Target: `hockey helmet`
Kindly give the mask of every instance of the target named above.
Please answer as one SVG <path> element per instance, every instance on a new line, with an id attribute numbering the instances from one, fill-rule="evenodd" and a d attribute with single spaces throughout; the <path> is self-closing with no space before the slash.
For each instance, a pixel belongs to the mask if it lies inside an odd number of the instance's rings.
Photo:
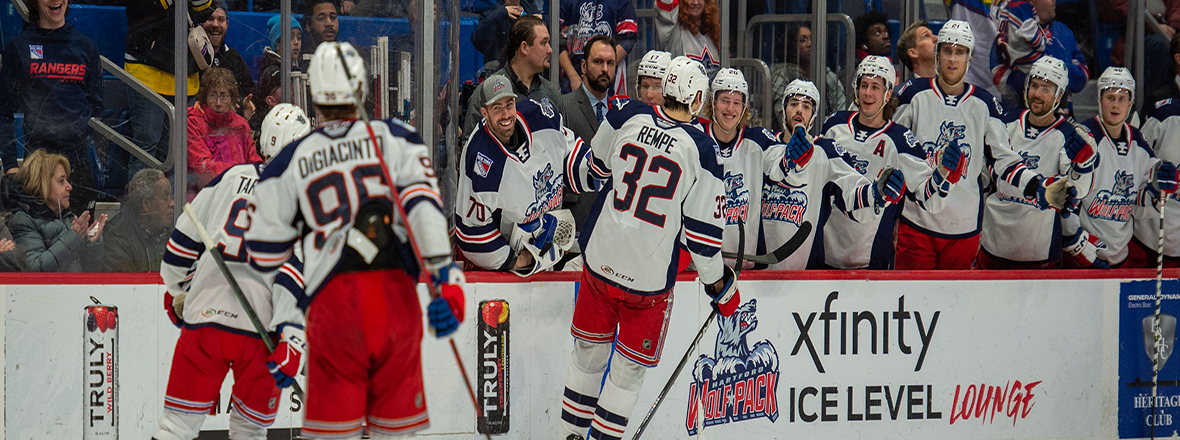
<path id="1" fill-rule="evenodd" d="M 1027 91 L 1033 78 L 1039 78 L 1051 82 L 1056 86 L 1055 101 L 1053 108 L 1055 111 L 1059 103 L 1059 101 L 1068 85 L 1068 74 L 1063 61 L 1046 54 L 1033 63 L 1026 78 L 1025 90 L 1026 90 L 1024 99 L 1027 107 Z"/>
<path id="2" fill-rule="evenodd" d="M 651 50 L 645 54 L 638 66 L 637 75 L 661 79 L 663 78 L 672 59 L 671 54 L 667 52 L 655 50 Z"/>
<path id="3" fill-rule="evenodd" d="M 813 107 L 817 105 L 819 100 L 819 92 L 816 86 L 810 81 L 800 79 L 796 79 L 787 85 L 785 96 L 783 103 L 784 108 L 792 96 L 798 95 L 811 100 Z"/>
<path id="4" fill-rule="evenodd" d="M 718 71 L 711 84 L 711 94 L 714 98 L 718 92 L 725 91 L 730 91 L 740 93 L 744 99 L 748 100 L 749 94 L 749 89 L 748 84 L 744 77 L 743 73 L 739 70 L 731 68 L 723 68 Z"/>
<path id="5" fill-rule="evenodd" d="M 1112 88 L 1120 88 L 1128 90 L 1130 94 L 1132 102 L 1134 101 L 1134 96 L 1136 84 L 1135 80 L 1128 69 L 1121 67 L 1108 67 L 1098 79 L 1098 86 L 1099 102 L 1101 102 L 1102 93 L 1106 90 Z"/>
<path id="6" fill-rule="evenodd" d="M 896 75 L 894 67 L 887 57 L 871 55 L 864 58 L 857 68 L 855 84 L 859 85 L 860 79 L 864 76 L 877 76 L 882 78 L 885 82 L 885 89 L 892 90 L 896 79 Z"/>
<path id="7" fill-rule="evenodd" d="M 312 94 L 312 102 L 318 105 L 359 105 L 365 99 L 368 85 L 364 61 L 353 46 L 346 42 L 324 42 L 317 47 L 308 68 L 309 84 Z"/>
<path id="8" fill-rule="evenodd" d="M 679 102 L 690 106 L 697 95 L 702 95 L 702 106 L 703 104 L 703 96 L 709 85 L 709 80 L 703 66 L 698 62 L 687 57 L 681 56 L 671 60 L 662 83 L 662 88 L 664 95 L 668 96 Z"/>
<path id="9" fill-rule="evenodd" d="M 280 103 L 271 109 L 264 118 L 261 127 L 260 146 L 264 157 L 268 159 L 274 157 L 285 146 L 291 142 L 304 136 L 311 131 L 311 126 L 303 110 L 298 107 L 288 103 Z"/>
<path id="10" fill-rule="evenodd" d="M 973 32 L 969 23 L 961 20 L 948 20 L 940 30 L 937 37 L 937 44 L 940 46 L 945 43 L 956 45 L 962 45 L 968 49 L 968 60 L 972 57 L 974 49 L 975 39 Z"/>

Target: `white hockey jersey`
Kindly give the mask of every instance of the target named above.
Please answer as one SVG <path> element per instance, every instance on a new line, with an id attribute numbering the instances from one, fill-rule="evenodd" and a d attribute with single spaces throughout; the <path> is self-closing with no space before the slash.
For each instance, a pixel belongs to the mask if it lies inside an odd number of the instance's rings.
<path id="1" fill-rule="evenodd" d="M 1097 256 L 1114 266 L 1123 263 L 1128 254 L 1127 247 L 1132 236 L 1134 227 L 1132 219 L 1134 206 L 1142 206 L 1146 198 L 1142 189 L 1154 179 L 1153 169 L 1158 160 L 1138 130 L 1124 121 L 1122 137 L 1113 140 L 1096 116 L 1081 123 L 1094 135 L 1098 145 L 1099 162 L 1093 173 L 1093 188 L 1089 195 L 1082 199 L 1080 221 L 1083 228 L 1092 235 L 1099 237 L 1106 243 L 1106 249 L 1099 249 Z"/>
<path id="2" fill-rule="evenodd" d="M 813 141 L 815 150 L 808 164 L 800 171 L 788 170 L 785 143 L 773 146 L 770 153 L 779 160 L 764 167 L 762 218 L 763 236 L 758 248 L 758 255 L 771 252 L 792 238 L 804 221 L 812 222 L 813 230 L 802 246 L 787 258 L 770 267 L 771 270 L 799 270 L 811 268 L 821 268 L 824 260 L 823 232 L 826 223 L 830 220 L 832 206 L 854 221 L 877 221 L 881 213 L 876 211 L 873 193 L 873 182 L 853 168 L 845 158 L 847 152 L 832 139 L 818 138 Z"/>
<path id="3" fill-rule="evenodd" d="M 997 180 L 996 191 L 986 197 L 981 238 L 981 248 L 988 256 L 1003 261 L 1032 264 L 1049 263 L 1058 260 L 1061 256 L 1062 223 L 1058 211 L 1051 209 L 1042 210 L 1035 206 L 1035 202 L 1025 199 L 1022 188 L 1018 188 L 1005 181 Z M 1066 131 L 1077 131 L 1073 125 L 1060 116 L 1048 126 L 1034 126 L 1028 121 L 1029 110 L 1019 110 L 1006 115 L 1005 121 L 1012 148 L 1022 159 L 1027 168 L 1043 176 L 1068 175 L 1072 163 L 1064 148 Z M 1084 197 L 1091 189 L 1092 173 L 1075 182 L 1079 197 Z"/>
<path id="4" fill-rule="evenodd" d="M 716 142 L 693 124 L 679 122 L 667 116 L 661 108 L 648 106 L 635 99 L 609 110 L 592 143 L 594 173 L 608 177 L 592 209 L 580 239 L 586 270 L 608 283 L 628 292 L 641 295 L 655 295 L 670 291 L 675 281 L 680 250 L 686 247 L 703 283 L 714 283 L 722 278 L 723 263 L 720 251 L 723 241 L 725 192 L 723 172 Z"/>
<path id="5" fill-rule="evenodd" d="M 1037 174 L 1026 169 L 1020 156 L 1012 151 L 1004 124 L 1001 119 L 1001 105 L 991 94 L 981 88 L 967 84 L 962 95 L 947 95 L 939 89 L 934 78 L 915 78 L 904 84 L 899 93 L 899 106 L 892 120 L 911 129 L 930 161 L 938 155 L 934 153 L 954 142 L 961 147 L 968 162 L 961 180 L 951 189 L 944 209 L 937 214 L 930 213 L 914 202 L 906 200 L 901 221 L 931 236 L 948 239 L 958 239 L 972 237 L 980 232 L 983 209 L 984 191 L 989 184 L 988 169 L 994 169 L 999 178 L 1019 188 L 1024 188 Z"/>
<path id="6" fill-rule="evenodd" d="M 1159 159 L 1180 164 L 1180 100 L 1167 99 L 1156 103 L 1156 111 L 1142 125 L 1142 135 Z M 1150 207 L 1138 207 L 1133 211 L 1135 239 L 1149 248 L 1158 250 L 1159 211 Z M 1170 257 L 1180 257 L 1180 192 L 1171 195 L 1165 205 L 1166 209 L 1164 243 L 1164 255 Z"/>
<path id="7" fill-rule="evenodd" d="M 845 159 L 859 173 L 874 181 L 886 167 L 902 170 L 906 184 L 906 198 L 928 212 L 939 213 L 945 205 L 947 192 L 936 185 L 931 177 L 934 171 L 927 162 L 926 153 L 918 144 L 912 132 L 902 125 L 889 121 L 878 130 L 862 125 L 858 120 L 859 111 L 840 111 L 828 118 L 821 131 L 823 137 L 830 139 L 845 150 Z M 865 219 L 859 222 L 845 216 L 830 216 L 824 228 L 823 242 L 826 266 L 839 269 L 892 269 L 894 256 L 894 228 L 902 205 L 892 205 L 884 209 L 879 219 Z"/>
<path id="8" fill-rule="evenodd" d="M 772 131 L 760 127 L 742 127 L 732 142 L 725 144 L 718 142 L 721 161 L 724 170 L 725 200 L 723 211 L 725 222 L 722 251 L 737 252 L 739 241 L 738 221 L 743 222 L 745 231 L 745 254 L 754 255 L 761 234 L 761 223 L 760 216 L 764 175 L 763 170 L 768 166 L 776 166 L 781 158 L 783 148 L 771 149 L 781 143 Z M 715 140 L 714 123 L 704 122 L 701 126 L 704 132 Z M 780 153 L 779 158 L 773 155 L 774 150 Z M 726 259 L 727 264 L 732 266 L 733 260 Z"/>
<path id="9" fill-rule="evenodd" d="M 549 103 L 539 104 L 528 99 L 516 102 L 518 134 L 523 134 L 524 144 L 514 151 L 504 145 L 488 131 L 486 119 L 480 123 L 464 147 L 461 162 L 454 217 L 456 243 L 466 259 L 485 269 L 494 270 L 509 270 L 515 261 L 507 240 L 516 224 L 534 221 L 551 210 L 560 209 L 563 199 L 563 186 L 578 194 L 593 190 L 595 183 L 590 174 L 590 146 L 563 125 L 561 118 Z"/>
<path id="10" fill-rule="evenodd" d="M 295 245 L 301 245 L 304 267 L 305 290 L 311 298 L 340 264 L 349 231 L 361 206 L 372 201 L 386 206 L 393 217 L 394 231 L 401 243 L 398 247 L 409 274 L 416 279 L 419 269 L 409 245 L 404 222 L 393 206 L 393 196 L 381 170 L 378 157 L 365 124 L 353 119 L 322 124 L 315 131 L 285 147 L 265 168 L 255 191 L 257 208 L 252 214 L 252 226 L 246 234 L 252 265 L 260 270 L 273 272 L 289 259 Z M 415 235 L 416 242 L 424 257 L 441 257 L 436 264 L 449 264 L 450 245 L 435 176 L 425 147 L 415 129 L 395 120 L 371 122 L 372 130 L 380 145 L 388 170 Z"/>
<path id="11" fill-rule="evenodd" d="M 670 52 L 673 57 L 682 55 L 700 62 L 711 76 L 721 67 L 721 53 L 718 49 L 717 44 L 706 34 L 691 32 L 685 27 L 679 25 L 679 16 L 680 0 L 656 0 L 656 27 L 657 47 Z"/>
<path id="12" fill-rule="evenodd" d="M 304 295 L 298 260 L 293 258 L 279 273 L 263 273 L 251 268 L 244 234 L 251 226 L 250 204 L 253 200 L 260 168 L 256 163 L 231 166 L 199 192 L 191 203 L 193 212 L 203 224 L 240 288 L 261 321 L 272 332 L 281 324 L 303 325 L 303 317 L 295 302 Z M 184 304 L 184 325 L 191 328 L 213 326 L 240 334 L 257 337 L 255 328 L 201 239 L 195 225 L 187 215 L 182 215 L 178 219 L 162 260 L 161 276 L 168 292 L 174 295 L 187 292 Z"/>

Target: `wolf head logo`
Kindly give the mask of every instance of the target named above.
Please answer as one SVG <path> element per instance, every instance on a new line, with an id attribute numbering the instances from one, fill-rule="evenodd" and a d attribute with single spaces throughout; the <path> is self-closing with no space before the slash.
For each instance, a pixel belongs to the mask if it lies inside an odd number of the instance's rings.
<path id="1" fill-rule="evenodd" d="M 1019 153 L 1022 158 L 1025 165 L 1030 169 L 1034 169 L 1034 170 L 1038 167 L 1040 156 L 1033 155 L 1026 151 L 1022 151 Z"/>
<path id="2" fill-rule="evenodd" d="M 535 196 L 537 200 L 544 200 L 546 195 L 552 192 L 554 172 L 551 164 L 547 164 L 544 170 L 538 172 L 533 178 L 533 182 L 535 189 Z"/>
<path id="3" fill-rule="evenodd" d="M 1119 196 L 1126 197 L 1130 195 L 1131 190 L 1134 186 L 1134 176 L 1130 173 L 1124 170 L 1117 170 L 1115 177 L 1115 183 L 1112 189 L 1112 193 Z"/>

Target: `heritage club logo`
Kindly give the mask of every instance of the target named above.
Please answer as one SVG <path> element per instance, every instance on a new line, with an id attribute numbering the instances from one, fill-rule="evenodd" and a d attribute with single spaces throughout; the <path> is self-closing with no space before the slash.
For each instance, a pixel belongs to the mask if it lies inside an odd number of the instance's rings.
<path id="1" fill-rule="evenodd" d="M 713 358 L 702 354 L 696 362 L 693 373 L 694 382 L 690 385 L 686 422 L 687 431 L 690 436 L 698 434 L 698 419 L 703 419 L 703 427 L 766 417 L 773 423 L 779 416 L 776 395 L 779 359 L 774 346 L 767 340 L 756 342 L 751 349 L 746 338 L 757 326 L 755 298 L 740 306 L 730 317 L 718 316 L 717 321 L 719 329 Z"/>

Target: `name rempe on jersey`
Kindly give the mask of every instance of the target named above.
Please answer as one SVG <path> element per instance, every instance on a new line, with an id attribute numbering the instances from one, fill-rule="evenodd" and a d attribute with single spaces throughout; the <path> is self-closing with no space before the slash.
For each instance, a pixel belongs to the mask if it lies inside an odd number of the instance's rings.
<path id="1" fill-rule="evenodd" d="M 675 146 L 676 140 L 673 136 L 668 134 L 659 128 L 653 127 L 645 126 L 641 128 L 636 137 L 636 141 L 642 143 L 670 154 L 670 150 Z"/>
<path id="2" fill-rule="evenodd" d="M 353 139 L 346 138 L 314 151 L 310 154 L 299 158 L 298 163 L 301 179 L 321 170 L 343 162 L 375 159 L 370 137 L 366 136 Z M 383 137 L 377 137 L 380 148 L 384 148 Z"/>

